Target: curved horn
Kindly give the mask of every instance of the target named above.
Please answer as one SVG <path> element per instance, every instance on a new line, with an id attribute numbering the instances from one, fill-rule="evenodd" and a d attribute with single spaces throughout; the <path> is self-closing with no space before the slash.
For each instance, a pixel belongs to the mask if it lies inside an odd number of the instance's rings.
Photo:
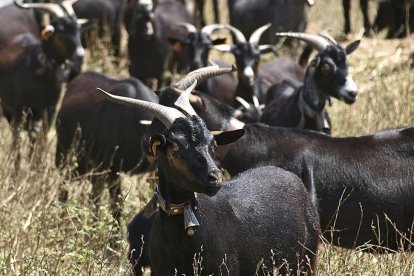
<path id="1" fill-rule="evenodd" d="M 112 102 L 130 106 L 142 108 L 153 114 L 156 117 L 168 128 L 171 127 L 172 123 L 178 118 L 182 118 L 187 117 L 183 113 L 176 109 L 171 107 L 164 106 L 159 104 L 141 100 L 137 99 L 113 95 L 107 92 L 100 88 L 97 88 L 100 94 L 107 99 Z"/>
<path id="2" fill-rule="evenodd" d="M 51 3 L 23 3 L 22 0 L 14 0 L 15 5 L 20 8 L 27 9 L 33 8 L 36 9 L 41 9 L 46 11 L 56 16 L 57 17 L 65 17 L 65 12 L 62 8 L 62 7 L 57 4 Z"/>
<path id="3" fill-rule="evenodd" d="M 208 36 L 210 35 L 217 30 L 225 28 L 226 27 L 222 24 L 212 24 L 204 26 L 201 30 L 201 32 L 207 35 Z"/>
<path id="4" fill-rule="evenodd" d="M 283 32 L 279 33 L 276 33 L 275 36 L 296 38 L 304 41 L 314 48 L 320 53 L 324 51 L 330 44 L 326 39 L 320 36 L 316 35 L 303 33 L 289 32 Z"/>
<path id="5" fill-rule="evenodd" d="M 211 65 L 213 66 L 209 66 L 198 69 L 189 73 L 182 79 L 176 83 L 171 86 L 182 90 L 186 90 L 189 87 L 196 81 L 200 83 L 209 78 L 212 77 L 232 72 L 236 70 L 235 66 L 225 68 L 221 68 L 217 65 Z"/>
<path id="6" fill-rule="evenodd" d="M 237 96 L 236 95 L 235 100 L 238 102 L 246 109 L 250 109 L 250 103 L 249 103 L 244 99 L 239 96 Z"/>
<path id="7" fill-rule="evenodd" d="M 313 0 L 308 0 L 306 1 L 309 6 L 313 6 L 315 3 L 315 1 Z"/>
<path id="8" fill-rule="evenodd" d="M 75 12 L 73 8 L 73 4 L 77 2 L 79 0 L 65 0 L 64 2 L 63 0 L 61 4 L 62 6 L 70 16 L 76 16 Z"/>
<path id="9" fill-rule="evenodd" d="M 260 103 L 258 97 L 255 95 L 252 96 L 254 106 L 259 109 L 260 107 Z"/>
<path id="10" fill-rule="evenodd" d="M 193 91 L 197 84 L 197 80 L 194 80 L 193 84 L 189 86 L 186 90 L 181 93 L 181 94 L 175 102 L 174 105 L 179 108 L 182 112 L 188 115 L 188 116 L 197 115 L 197 114 L 193 108 L 190 103 L 190 99 L 189 98 L 192 91 Z"/>
<path id="11" fill-rule="evenodd" d="M 233 34 L 236 40 L 236 43 L 246 43 L 247 41 L 244 35 L 241 31 L 234 27 L 228 24 L 225 24 L 224 27 L 230 30 Z"/>
<path id="12" fill-rule="evenodd" d="M 263 33 L 269 28 L 270 28 L 271 24 L 272 23 L 269 23 L 259 28 L 253 32 L 249 39 L 249 43 L 254 44 L 259 44 L 259 41 Z"/>
<path id="13" fill-rule="evenodd" d="M 185 22 L 180 22 L 176 24 L 177 26 L 185 28 L 187 31 L 187 32 L 191 33 L 195 33 L 197 32 L 197 28 L 193 25 L 189 23 Z"/>
<path id="14" fill-rule="evenodd" d="M 334 45 L 336 45 L 334 46 L 338 45 L 335 39 L 329 34 L 328 30 L 324 30 L 320 32 L 319 35 L 324 38 L 326 39 Z"/>

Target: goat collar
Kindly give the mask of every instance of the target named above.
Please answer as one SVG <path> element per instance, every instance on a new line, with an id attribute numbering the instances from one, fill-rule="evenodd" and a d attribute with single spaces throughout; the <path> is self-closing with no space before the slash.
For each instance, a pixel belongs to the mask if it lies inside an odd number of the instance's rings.
<path id="1" fill-rule="evenodd" d="M 330 130 L 331 127 L 324 113 L 324 109 L 323 108 L 320 112 L 314 109 L 307 103 L 306 102 L 303 97 L 303 89 L 302 89 L 299 96 L 298 107 L 301 114 L 301 118 L 299 124 L 298 123 L 298 128 L 304 128 L 306 123 L 306 116 L 310 119 L 316 120 L 316 125 L 317 131 Z"/>
<path id="2" fill-rule="evenodd" d="M 158 184 L 154 193 L 154 197 L 158 203 L 161 209 L 168 215 L 175 215 L 184 214 L 184 228 L 188 236 L 193 236 L 198 227 L 200 226 L 195 214 L 194 215 L 193 207 L 196 211 L 197 207 L 197 195 L 195 192 L 193 198 L 183 203 L 179 204 L 170 204 L 167 208 L 167 204 L 159 188 Z"/>
<path id="3" fill-rule="evenodd" d="M 301 113 L 312 119 L 316 118 L 318 114 L 322 112 L 324 110 L 320 111 L 316 110 L 309 105 L 305 100 L 303 96 L 303 86 L 299 94 L 299 96 L 298 107 Z"/>
<path id="4" fill-rule="evenodd" d="M 183 203 L 179 204 L 170 204 L 167 207 L 167 203 L 160 190 L 159 185 L 157 185 L 155 189 L 154 195 L 156 198 L 157 202 L 162 210 L 168 215 L 178 215 L 184 213 L 184 210 L 186 206 L 190 206 L 191 208 L 191 200 L 189 200 Z"/>

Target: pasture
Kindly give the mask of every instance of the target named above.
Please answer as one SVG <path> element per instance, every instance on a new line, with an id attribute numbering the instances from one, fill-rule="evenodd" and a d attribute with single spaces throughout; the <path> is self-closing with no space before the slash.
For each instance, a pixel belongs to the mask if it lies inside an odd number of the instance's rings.
<path id="1" fill-rule="evenodd" d="M 98 212 L 100 217 L 95 217 L 95 208 L 88 196 L 91 188 L 87 177 L 71 178 L 69 173 L 72 168 L 68 167 L 63 170 L 57 170 L 54 161 L 56 138 L 54 129 L 49 134 L 48 144 L 31 159 L 23 159 L 22 169 L 18 175 L 14 175 L 16 153 L 11 150 L 11 132 L 5 118 L 0 119 L 0 275 L 22 274 L 27 275 L 50 274 L 81 275 L 131 275 L 131 267 L 127 259 L 128 246 L 126 228 L 128 222 L 148 201 L 152 195 L 152 190 L 147 180 L 152 174 L 137 176 L 122 175 L 124 202 L 122 237 L 118 251 L 108 251 L 107 247 L 111 238 L 117 234 L 108 204 L 109 196 L 105 194 Z M 331 115 L 333 127 L 333 136 L 361 135 L 383 129 L 413 125 L 414 107 L 414 35 L 404 39 L 394 40 L 385 40 L 383 32 L 368 38 L 363 38 L 360 47 L 350 56 L 350 70 L 358 87 L 359 96 L 355 104 L 350 106 L 333 99 L 333 105 L 327 108 Z M 337 248 L 322 241 L 318 255 L 318 275 L 414 275 L 414 253 L 401 253 L 378 255 Z M 308 32 L 316 33 L 323 29 L 330 29 L 334 37 L 339 37 L 343 27 L 343 21 L 341 1 L 319 1 L 309 10 L 309 19 Z M 123 77 L 129 76 L 124 31 L 122 54 L 117 66 L 113 64 L 105 45 L 109 45 L 107 41 L 87 50 L 84 70 L 95 70 Z M 357 1 L 352 0 L 352 35 L 339 43 L 347 44 L 358 36 L 362 27 L 361 17 Z M 59 188 L 62 184 L 69 190 L 69 199 L 64 205 L 58 201 Z M 27 137 L 22 133 L 24 144 L 22 149 L 26 154 L 29 150 Z M 231 62 L 230 55 L 224 55 L 214 52 L 214 57 L 222 57 Z M 226 20 L 224 0 L 219 2 L 223 5 L 222 21 Z M 370 5 L 373 19 L 376 4 L 371 0 Z M 285 54 L 293 53 L 280 46 L 279 51 Z M 195 264 L 199 264 L 202 260 L 195 258 Z M 264 61 L 272 58 L 266 54 Z"/>

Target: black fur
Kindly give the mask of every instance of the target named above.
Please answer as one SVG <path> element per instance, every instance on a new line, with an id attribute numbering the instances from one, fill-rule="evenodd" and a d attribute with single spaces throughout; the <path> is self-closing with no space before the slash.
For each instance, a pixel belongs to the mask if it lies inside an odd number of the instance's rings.
<path id="1" fill-rule="evenodd" d="M 176 65 L 178 73 L 184 70 L 188 62 L 185 55 L 179 52 L 169 52 L 169 46 L 168 37 L 185 35 L 174 25 L 178 22 L 185 22 L 192 23 L 192 18 L 185 8 L 184 4 L 179 1 L 167 0 L 161 1 L 154 7 L 154 11 L 147 9 L 136 0 L 129 0 L 125 11 L 124 22 L 129 35 L 128 40 L 128 53 L 130 61 L 129 71 L 131 75 L 138 78 L 142 81 L 147 84 L 150 79 L 157 79 L 160 88 L 164 80 L 163 75 L 165 68 L 172 70 Z M 154 32 L 151 34 L 148 33 L 148 24 L 151 24 Z M 171 55 L 171 59 L 167 61 L 168 55 Z M 164 66 L 168 63 L 167 67 Z"/>
<path id="2" fill-rule="evenodd" d="M 413 242 L 414 195 L 413 191 L 414 175 L 411 169 L 414 165 L 414 129 L 410 128 L 385 131 L 359 137 L 335 138 L 313 132 L 284 128 L 268 127 L 264 125 L 245 125 L 246 134 L 239 140 L 233 144 L 222 162 L 224 167 L 233 175 L 254 167 L 269 165 L 277 166 L 294 173 L 300 177 L 309 191 L 315 191 L 320 215 L 322 229 L 326 238 L 336 245 L 348 248 L 353 248 L 369 243 L 375 246 L 367 250 L 383 252 L 382 246 L 395 250 L 401 249 L 412 250 L 412 243 L 399 244 L 400 238 L 390 223 L 385 220 L 385 213 L 400 232 Z M 335 213 L 340 203 L 339 213 Z M 370 225 L 376 225 L 374 230 Z M 328 231 L 333 227 L 335 231 Z M 377 236 L 380 231 L 381 237 Z"/>
<path id="3" fill-rule="evenodd" d="M 71 61 L 76 66 L 71 69 L 73 74 L 78 74 L 84 57 L 75 51 L 81 47 L 79 26 L 75 17 L 52 18 L 50 23 L 55 29 L 54 34 L 47 39 L 41 39 L 40 34 L 44 27 L 37 21 L 33 11 L 17 8 L 14 4 L 0 8 L 0 25 L 9 27 L 0 29 L 0 93 L 1 103 L 4 115 L 12 126 L 17 127 L 23 122 L 23 112 L 27 113 L 27 124 L 25 128 L 29 133 L 31 138 L 35 139 L 39 130 L 33 125 L 42 120 L 44 131 L 48 130 L 56 110 L 56 105 L 61 91 L 61 87 L 67 76 L 61 65 L 67 61 Z"/>
<path id="4" fill-rule="evenodd" d="M 101 176 L 108 176 L 109 185 L 117 195 L 121 195 L 118 171 L 140 173 L 151 169 L 155 166 L 144 156 L 141 144 L 144 133 L 149 126 L 140 124 L 140 120 L 152 120 L 153 116 L 145 110 L 129 107 L 125 107 L 107 101 L 96 92 L 97 86 L 114 94 L 154 102 L 158 101 L 157 97 L 151 90 L 138 80 L 134 78 L 120 80 L 101 73 L 87 72 L 79 75 L 69 85 L 58 114 L 57 125 L 57 139 L 56 162 L 59 167 L 66 164 L 72 165 L 75 156 L 77 164 L 76 170 L 80 175 L 94 171 L 106 172 Z M 100 178 L 91 178 L 94 186 L 99 190 L 103 189 Z M 119 220 L 120 214 L 119 209 L 114 216 Z M 95 195 L 97 201 L 101 195 Z"/>
<path id="5" fill-rule="evenodd" d="M 366 36 L 370 36 L 371 26 L 368 14 L 368 0 L 360 0 L 359 2 L 361 11 L 363 16 L 364 32 L 365 37 Z M 344 26 L 344 33 L 347 34 L 351 32 L 350 12 L 351 8 L 351 1 L 349 0 L 343 0 L 344 18 L 345 21 Z"/>
<path id="6" fill-rule="evenodd" d="M 331 96 L 343 101 L 348 104 L 354 103 L 357 96 L 356 86 L 348 72 L 348 64 L 346 55 L 352 53 L 359 44 L 359 40 L 347 46 L 345 49 L 338 45 L 330 45 L 322 52 L 318 54 L 307 68 L 303 82 L 303 85 L 298 86 L 293 81 L 289 79 L 270 87 L 267 93 L 268 100 L 261 116 L 260 122 L 274 126 L 280 126 L 309 129 L 324 132 L 330 135 L 331 131 L 330 119 L 324 107 Z M 277 71 L 272 73 L 277 75 Z"/>
<path id="7" fill-rule="evenodd" d="M 258 276 L 272 273 L 273 266 L 271 257 L 273 249 L 275 266 L 279 268 L 279 273 L 286 276 L 287 270 L 284 260 L 289 264 L 290 274 L 294 275 L 306 272 L 315 272 L 316 255 L 319 230 L 317 213 L 300 180 L 295 176 L 283 170 L 273 167 L 263 167 L 245 172 L 230 181 L 223 183 L 223 186 L 213 198 L 200 194 L 198 198 L 198 208 L 196 213 L 200 226 L 192 237 L 187 236 L 183 228 L 183 216 L 168 216 L 160 211 L 152 224 L 150 243 L 150 256 L 154 275 L 173 275 L 176 268 L 179 274 L 191 275 L 193 271 L 193 259 L 195 254 L 199 253 L 202 259 L 203 272 L 207 275 L 214 274 L 220 275 L 220 271 L 229 271 L 230 275 L 254 275 L 257 269 Z M 305 263 L 306 256 L 310 257 L 310 264 Z"/>
<path id="8" fill-rule="evenodd" d="M 230 24 L 241 30 L 246 37 L 249 37 L 258 28 L 270 22 L 272 23 L 272 27 L 267 31 L 262 40 L 263 43 L 276 43 L 279 39 L 273 35 L 276 32 L 289 31 L 302 32 L 305 30 L 307 23 L 306 0 L 300 0 L 283 1 L 279 0 L 259 0 L 254 1 L 248 0 L 228 0 Z"/>

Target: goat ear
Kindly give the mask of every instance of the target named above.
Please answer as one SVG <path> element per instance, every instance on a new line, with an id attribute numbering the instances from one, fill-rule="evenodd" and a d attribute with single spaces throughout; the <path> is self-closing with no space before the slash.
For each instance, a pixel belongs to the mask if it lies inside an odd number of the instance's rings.
<path id="1" fill-rule="evenodd" d="M 205 109 L 204 101 L 203 100 L 199 95 L 193 94 L 195 92 L 192 92 L 192 94 L 190 94 L 189 100 L 192 105 L 196 107 L 195 110 L 200 109 Z"/>
<path id="2" fill-rule="evenodd" d="M 149 140 L 149 151 L 155 158 L 157 155 L 157 147 L 160 146 L 165 146 L 166 142 L 166 140 L 165 136 L 157 133 L 153 135 L 152 135 Z"/>
<path id="3" fill-rule="evenodd" d="M 275 51 L 275 49 L 273 45 L 260 45 L 259 48 L 260 54 L 264 54 L 272 52 L 274 53 Z"/>
<path id="4" fill-rule="evenodd" d="M 240 138 L 245 134 L 245 129 L 236 129 L 238 130 L 226 131 L 212 131 L 213 134 L 217 145 L 224 145 L 232 143 L 236 141 Z"/>
<path id="5" fill-rule="evenodd" d="M 345 51 L 347 55 L 348 55 L 355 51 L 358 47 L 360 43 L 360 40 L 357 40 L 353 42 L 346 46 Z"/>
<path id="6" fill-rule="evenodd" d="M 225 44 L 226 42 L 226 38 L 224 37 L 221 37 L 217 38 L 213 40 L 212 41 L 212 45 L 218 45 Z"/>
<path id="7" fill-rule="evenodd" d="M 318 57 L 314 57 L 316 58 L 313 58 L 310 62 L 309 66 L 312 67 L 316 67 L 318 66 L 320 62 L 320 58 Z"/>
<path id="8" fill-rule="evenodd" d="M 41 39 L 43 40 L 47 40 L 54 34 L 55 30 L 55 28 L 51 25 L 46 25 L 41 31 Z"/>
<path id="9" fill-rule="evenodd" d="M 178 52 L 182 51 L 182 50 L 187 44 L 186 42 L 180 39 L 171 37 L 168 37 L 168 40 L 170 44 L 170 46 L 173 52 Z"/>

